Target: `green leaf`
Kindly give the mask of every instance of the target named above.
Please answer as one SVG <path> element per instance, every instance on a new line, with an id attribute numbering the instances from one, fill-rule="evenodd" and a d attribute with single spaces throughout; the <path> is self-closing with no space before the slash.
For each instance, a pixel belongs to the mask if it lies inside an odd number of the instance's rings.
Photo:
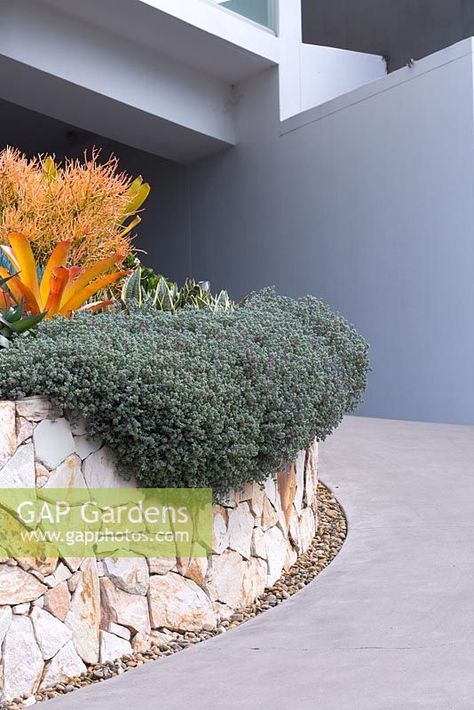
<path id="1" fill-rule="evenodd" d="M 174 303 L 173 292 L 170 288 L 165 278 L 161 277 L 159 281 L 156 289 L 153 304 L 160 310 L 173 312 L 175 308 Z"/>
<path id="2" fill-rule="evenodd" d="M 222 290 L 218 295 L 215 301 L 215 309 L 222 310 L 226 310 L 226 311 L 231 309 L 231 302 L 227 291 Z"/>
<path id="3" fill-rule="evenodd" d="M 17 275 L 17 272 L 6 277 L 0 279 L 0 288 L 2 288 L 3 290 L 7 290 L 7 289 L 3 289 L 3 286 L 5 286 L 7 283 L 9 281 Z"/>
<path id="4" fill-rule="evenodd" d="M 192 297 L 190 301 L 190 303 L 200 309 L 209 307 L 209 303 L 208 299 L 207 299 L 201 295 L 197 295 Z"/>
<path id="5" fill-rule="evenodd" d="M 9 322 L 13 322 L 18 321 L 23 317 L 24 308 L 23 301 L 19 301 L 16 306 L 11 306 L 8 310 L 8 318 Z"/>
<path id="6" fill-rule="evenodd" d="M 133 299 L 137 301 L 140 306 L 142 303 L 141 272 L 141 267 L 136 268 L 129 277 L 128 276 L 123 286 L 121 296 L 124 303 L 126 303 Z"/>
<path id="7" fill-rule="evenodd" d="M 33 328 L 37 325 L 42 321 L 46 314 L 44 311 L 44 313 L 36 314 L 26 317 L 19 321 L 8 324 L 12 331 L 18 334 L 22 333 Z"/>
<path id="8" fill-rule="evenodd" d="M 0 315 L 0 323 L 4 326 L 11 331 L 12 330 L 13 330 L 11 321 L 3 315 Z"/>

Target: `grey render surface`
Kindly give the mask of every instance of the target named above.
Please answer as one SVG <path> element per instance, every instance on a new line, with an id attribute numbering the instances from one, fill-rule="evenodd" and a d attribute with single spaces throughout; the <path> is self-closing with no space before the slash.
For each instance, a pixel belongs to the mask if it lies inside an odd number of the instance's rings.
<path id="1" fill-rule="evenodd" d="M 321 477 L 335 492 L 348 514 L 349 535 L 338 557 L 314 582 L 285 603 L 230 632 L 184 652 L 50 702 L 51 709 L 80 710 L 86 705 L 103 710 L 127 710 L 138 702 L 142 710 L 218 709 L 284 710 L 471 710 L 474 693 L 474 576 L 472 571 L 474 484 L 474 428 L 348 417 L 338 431 L 322 446 Z"/>
<path id="2" fill-rule="evenodd" d="M 474 184 L 473 67 L 472 40 L 468 40 L 440 53 L 281 124 L 278 115 L 278 70 L 269 69 L 235 88 L 238 145 L 215 156 L 183 167 L 97 136 L 79 136 L 74 146 L 63 137 L 68 127 L 27 112 L 9 104 L 2 104 L 2 143 L 10 142 L 26 149 L 78 154 L 95 144 L 103 145 L 104 155 L 114 149 L 126 169 L 142 174 L 154 187 L 144 216 L 137 246 L 149 253 L 145 260 L 161 272 L 181 281 L 187 275 L 210 280 L 215 289 L 227 288 L 235 298 L 270 285 L 291 296 L 316 295 L 346 316 L 370 342 L 372 369 L 362 415 L 458 423 L 474 423 L 474 378 L 472 374 L 474 331 L 470 326 L 474 302 L 473 262 Z"/>
<path id="3" fill-rule="evenodd" d="M 459 423 L 474 423 L 474 380 L 472 369 L 474 330 L 469 326 L 474 300 L 474 219 L 473 72 L 472 41 L 468 40 L 338 99 L 279 124 L 269 76 L 262 75 L 240 88 L 238 109 L 240 140 L 238 147 L 190 167 L 191 259 L 193 271 L 210 279 L 216 288 L 228 287 L 236 297 L 270 284 L 292 296 L 314 293 L 346 316 L 370 342 L 372 369 L 363 415 Z"/>
<path id="4" fill-rule="evenodd" d="M 389 70 L 394 70 L 406 65 L 411 58 L 419 59 L 451 45 L 474 34 L 474 3 L 469 0 L 302 0 L 303 20 L 303 36 L 305 42 L 383 55 L 387 57 Z"/>

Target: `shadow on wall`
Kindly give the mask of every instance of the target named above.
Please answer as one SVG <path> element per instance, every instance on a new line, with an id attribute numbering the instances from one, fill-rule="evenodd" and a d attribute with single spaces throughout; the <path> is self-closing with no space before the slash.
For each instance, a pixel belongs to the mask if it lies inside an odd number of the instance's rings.
<path id="1" fill-rule="evenodd" d="M 303 36 L 304 42 L 384 55 L 390 72 L 407 64 L 411 58 L 419 59 L 451 45 L 474 34 L 474 3 L 470 0 L 317 0 L 302 0 L 303 20 Z"/>

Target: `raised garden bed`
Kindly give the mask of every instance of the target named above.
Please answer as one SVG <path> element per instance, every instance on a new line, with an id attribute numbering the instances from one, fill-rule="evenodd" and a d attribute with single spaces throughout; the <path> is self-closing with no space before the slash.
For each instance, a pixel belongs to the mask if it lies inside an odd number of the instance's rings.
<path id="1" fill-rule="evenodd" d="M 0 486 L 0 654 L 3 701 L 24 695 L 30 703 L 99 678 L 138 664 L 217 633 L 278 602 L 308 582 L 321 568 L 319 547 L 326 565 L 342 540 L 343 517 L 325 501 L 317 538 L 317 447 L 358 404 L 365 388 L 368 368 L 367 344 L 343 318 L 312 296 L 294 300 L 267 289 L 235 303 L 226 291 L 215 292 L 190 278 L 180 285 L 141 263 L 133 247 L 133 234 L 151 187 L 140 177 L 133 179 L 119 171 L 116 158 L 103 162 L 94 150 L 89 159 L 58 164 L 52 157 L 40 156 L 31 160 L 9 147 L 0 153 Z M 77 496 L 82 490 L 101 520 L 92 520 L 93 547 L 51 546 L 49 541 L 15 547 L 25 528 L 43 533 L 48 521 L 22 518 L 18 505 L 48 505 L 56 490 L 65 508 L 64 496 L 72 498 L 65 530 L 76 533 L 74 518 L 84 513 Z M 148 541 L 138 552 L 133 535 L 118 544 L 103 535 L 118 509 L 142 513 L 156 495 L 159 534 L 171 533 L 171 541 L 149 535 L 154 522 L 141 517 L 133 531 Z M 192 535 L 184 547 L 177 539 L 181 511 Z M 162 501 L 187 501 L 183 507 Z"/>
<path id="2" fill-rule="evenodd" d="M 301 454 L 296 461 L 262 484 L 250 483 L 238 492 L 232 491 L 213 510 L 213 542 L 210 556 L 197 558 L 107 558 L 103 560 L 72 558 L 58 559 L 1 559 L 0 567 L 0 641 L 2 645 L 3 689 L 5 699 L 32 694 L 85 672 L 88 665 L 112 661 L 137 649 L 149 647 L 163 629 L 179 632 L 211 631 L 230 618 L 236 609 L 248 606 L 278 579 L 312 543 L 317 525 L 317 442 Z M 89 439 L 80 420 L 61 417 L 45 398 L 32 397 L 14 402 L 0 402 L 0 485 L 5 488 L 24 488 L 117 487 L 134 485 L 118 476 L 110 451 L 98 441 Z"/>

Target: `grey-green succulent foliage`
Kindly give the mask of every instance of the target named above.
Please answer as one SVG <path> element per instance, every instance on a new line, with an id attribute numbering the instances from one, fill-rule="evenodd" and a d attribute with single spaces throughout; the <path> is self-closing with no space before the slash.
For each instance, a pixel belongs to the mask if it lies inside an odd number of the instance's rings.
<path id="1" fill-rule="evenodd" d="M 136 476 L 141 485 L 173 487 L 212 487 L 217 495 L 250 480 L 261 481 L 278 469 L 283 459 L 290 460 L 316 437 L 323 440 L 358 403 L 365 388 L 368 365 L 366 342 L 340 317 L 332 313 L 328 307 L 310 296 L 296 301 L 267 291 L 251 296 L 239 309 L 218 311 L 183 309 L 175 313 L 157 310 L 152 304 L 93 315 L 81 314 L 68 321 L 61 319 L 43 322 L 40 326 L 41 335 L 34 341 L 19 339 L 0 357 L 0 397 L 12 399 L 37 394 L 47 395 L 58 407 L 79 412 L 87 419 L 89 434 L 100 438 L 113 449 L 123 477 Z"/>
<path id="2" fill-rule="evenodd" d="M 144 304 L 152 304 L 156 309 L 173 313 L 184 308 L 207 309 L 213 311 L 229 311 L 236 307 L 231 300 L 227 292 L 223 290 L 215 296 L 209 291 L 204 290 L 200 284 L 192 279 L 187 279 L 182 287 L 163 276 L 157 275 L 150 269 L 138 266 L 125 281 L 122 290 L 121 299 L 124 304 L 130 304 L 134 302 L 140 306 Z"/>

